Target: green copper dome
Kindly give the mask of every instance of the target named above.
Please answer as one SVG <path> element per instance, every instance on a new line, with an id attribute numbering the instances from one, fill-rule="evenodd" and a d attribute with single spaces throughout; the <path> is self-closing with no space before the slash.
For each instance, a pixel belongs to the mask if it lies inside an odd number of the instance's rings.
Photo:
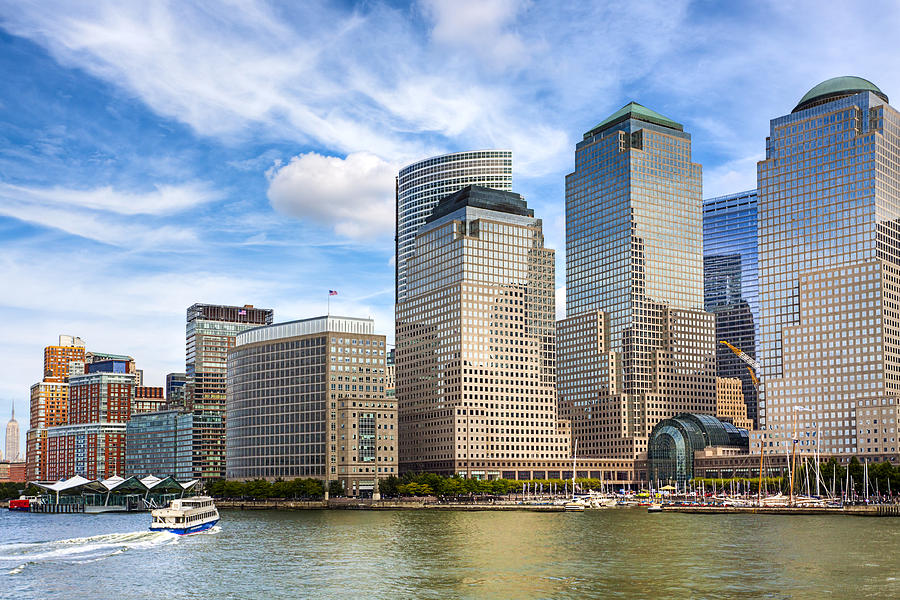
<path id="1" fill-rule="evenodd" d="M 654 111 L 635 102 L 631 102 L 611 115 L 584 135 L 585 139 L 602 131 L 602 130 L 631 118 L 681 131 L 683 131 L 682 125 Z"/>
<path id="2" fill-rule="evenodd" d="M 873 92 L 885 102 L 889 102 L 888 97 L 873 83 L 863 78 L 852 76 L 842 76 L 829 79 L 816 85 L 805 94 L 794 109 L 792 113 L 833 100 L 863 92 Z"/>

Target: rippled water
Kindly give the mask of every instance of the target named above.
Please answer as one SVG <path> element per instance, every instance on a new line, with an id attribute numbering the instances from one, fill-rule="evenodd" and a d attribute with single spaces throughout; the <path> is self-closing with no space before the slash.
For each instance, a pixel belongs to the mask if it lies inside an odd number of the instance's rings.
<path id="1" fill-rule="evenodd" d="M 397 512 L 314 511 L 280 512 L 223 511 L 221 524 L 206 534 L 183 537 L 148 531 L 149 515 L 33 515 L 0 511 L 0 598 L 385 598 L 736 598 L 900 598 L 900 519 L 818 516 L 648 514 L 636 508 L 579 513 Z"/>

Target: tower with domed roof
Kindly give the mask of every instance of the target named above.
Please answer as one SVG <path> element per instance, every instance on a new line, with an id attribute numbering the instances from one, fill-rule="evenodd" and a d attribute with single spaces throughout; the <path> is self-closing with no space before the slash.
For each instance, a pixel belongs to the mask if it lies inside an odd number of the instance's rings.
<path id="1" fill-rule="evenodd" d="M 871 81 L 853 75 L 824 80 L 805 93 L 790 113 L 771 120 L 765 159 L 758 163 L 758 240 L 760 324 L 757 352 L 764 376 L 759 416 L 766 452 L 785 452 L 794 444 L 799 455 L 821 453 L 877 462 L 900 459 L 900 207 L 900 112 L 890 106 L 888 96 Z M 760 448 L 757 434 L 750 449 Z"/>

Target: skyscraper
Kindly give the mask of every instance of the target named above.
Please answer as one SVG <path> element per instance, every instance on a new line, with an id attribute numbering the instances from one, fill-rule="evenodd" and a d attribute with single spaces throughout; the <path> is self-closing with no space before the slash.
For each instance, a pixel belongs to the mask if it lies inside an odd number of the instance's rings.
<path id="1" fill-rule="evenodd" d="M 558 420 L 555 390 L 555 251 L 545 248 L 541 222 L 518 194 L 475 186 L 469 186 L 441 200 L 419 230 L 413 254 L 409 258 L 406 296 L 397 306 L 395 385 L 399 411 L 401 470 L 457 474 L 481 478 L 516 477 L 518 470 L 559 469 L 570 459 L 569 428 Z"/>
<path id="2" fill-rule="evenodd" d="M 340 482 L 349 496 L 369 495 L 374 491 L 376 479 L 397 474 L 397 411 L 394 399 L 385 397 L 386 337 L 375 333 L 374 320 L 331 315 L 250 329 L 237 335 L 235 348 L 228 355 L 227 477 L 241 480 L 309 477 Z"/>
<path id="3" fill-rule="evenodd" d="M 566 319 L 559 324 L 559 386 L 563 416 L 572 419 L 573 436 L 586 456 L 635 458 L 647 451 L 647 440 L 656 422 L 682 412 L 714 414 L 716 399 L 714 371 L 714 317 L 703 308 L 701 165 L 691 162 L 691 138 L 678 123 L 632 101 L 586 133 L 576 147 L 575 170 L 566 177 Z"/>
<path id="4" fill-rule="evenodd" d="M 233 348 L 236 334 L 251 328 L 273 323 L 273 311 L 246 305 L 242 307 L 200 304 L 195 304 L 187 309 L 186 342 L 186 374 L 185 397 L 186 409 L 193 413 L 194 457 L 194 477 L 206 480 L 225 477 L 226 360 L 229 349 Z"/>
<path id="5" fill-rule="evenodd" d="M 18 462 L 20 450 L 20 440 L 19 425 L 15 418 L 14 404 L 12 410 L 11 418 L 7 424 L 5 442 L 5 460 L 9 462 Z"/>
<path id="6" fill-rule="evenodd" d="M 756 359 L 756 331 L 758 324 L 757 193 L 753 190 L 705 200 L 703 208 L 704 308 L 716 317 L 716 339 L 727 341 Z M 755 422 L 757 417 L 757 392 L 745 363 L 724 345 L 716 344 L 716 373 L 719 378 L 740 378 L 743 398 L 747 408 L 747 416 Z"/>
<path id="7" fill-rule="evenodd" d="M 759 414 L 769 451 L 784 452 L 796 438 L 801 453 L 815 450 L 835 454 L 862 454 L 873 460 L 897 457 L 900 384 L 900 189 L 900 113 L 888 104 L 888 98 L 875 84 L 857 77 L 839 77 L 819 83 L 803 96 L 791 113 L 771 120 L 765 160 L 758 164 L 760 329 L 758 350 L 762 367 L 764 388 Z"/>
<path id="8" fill-rule="evenodd" d="M 402 168 L 397 179 L 396 196 L 396 302 L 405 298 L 407 290 L 407 263 L 414 251 L 417 232 L 440 199 L 468 185 L 477 185 L 507 191 L 512 190 L 512 152 L 507 150 L 483 150 L 462 152 L 428 158 Z"/>

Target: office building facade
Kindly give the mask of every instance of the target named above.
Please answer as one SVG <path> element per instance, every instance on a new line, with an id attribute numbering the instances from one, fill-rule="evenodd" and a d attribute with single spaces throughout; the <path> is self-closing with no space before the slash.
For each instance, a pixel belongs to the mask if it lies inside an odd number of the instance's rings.
<path id="1" fill-rule="evenodd" d="M 348 317 L 327 316 L 254 328 L 236 335 L 236 346 L 228 354 L 227 415 L 227 478 L 236 480 L 315 478 L 328 482 L 339 481 L 349 496 L 371 495 L 378 479 L 397 474 L 397 430 L 396 402 L 385 397 L 385 337 L 375 333 L 374 320 Z"/>
<path id="2" fill-rule="evenodd" d="M 760 329 L 758 349 L 764 388 L 759 414 L 766 452 L 784 453 L 795 439 L 800 453 L 820 452 L 840 456 L 859 455 L 869 461 L 897 460 L 900 383 L 900 182 L 900 113 L 888 104 L 888 97 L 870 81 L 856 77 L 837 77 L 813 87 L 789 114 L 771 120 L 765 159 L 758 164 Z"/>
<path id="3" fill-rule="evenodd" d="M 193 415 L 176 410 L 163 410 L 152 412 L 144 412 L 133 415 L 126 426 L 125 476 L 144 477 L 150 475 L 161 477 L 171 476 L 180 481 L 186 481 L 192 478 L 193 422 Z"/>
<path id="4" fill-rule="evenodd" d="M 195 304 L 187 309 L 185 406 L 194 416 L 193 426 L 194 440 L 194 477 L 205 480 L 225 478 L 226 363 L 228 352 L 234 345 L 237 334 L 248 329 L 273 323 L 273 310 L 256 308 L 251 305 L 233 306 Z"/>
<path id="5" fill-rule="evenodd" d="M 396 236 L 395 243 L 396 293 L 395 297 L 398 302 L 407 296 L 407 263 L 414 252 L 416 235 L 440 199 L 468 185 L 477 185 L 507 191 L 512 190 L 512 152 L 507 150 L 483 150 L 462 152 L 428 158 L 402 168 L 399 173 L 396 186 Z"/>
<path id="6" fill-rule="evenodd" d="M 714 371 L 715 317 L 703 309 L 701 166 L 691 159 L 691 139 L 680 124 L 638 104 L 630 103 L 586 133 L 576 147 L 575 170 L 566 177 L 566 318 L 559 324 L 559 389 L 563 416 L 572 420 L 573 435 L 585 456 L 633 459 L 646 454 L 648 437 L 656 423 L 681 412 L 714 414 L 716 397 Z"/>
<path id="7" fill-rule="evenodd" d="M 757 244 L 757 193 L 753 190 L 704 200 L 703 209 L 704 309 L 716 316 L 716 341 L 727 341 L 753 358 L 757 358 L 756 343 L 759 309 Z M 716 344 L 716 373 L 718 377 L 741 379 L 742 395 L 747 408 L 747 416 L 756 424 L 758 399 L 756 387 L 744 362 L 723 344 Z"/>
<path id="8" fill-rule="evenodd" d="M 555 390 L 555 251 L 545 248 L 541 223 L 519 195 L 472 185 L 440 201 L 419 231 L 408 267 L 407 295 L 397 306 L 395 386 L 400 415 L 400 462 L 402 471 L 423 471 L 483 478 L 514 476 L 517 469 L 559 469 L 571 457 L 567 424 L 558 420 Z"/>

